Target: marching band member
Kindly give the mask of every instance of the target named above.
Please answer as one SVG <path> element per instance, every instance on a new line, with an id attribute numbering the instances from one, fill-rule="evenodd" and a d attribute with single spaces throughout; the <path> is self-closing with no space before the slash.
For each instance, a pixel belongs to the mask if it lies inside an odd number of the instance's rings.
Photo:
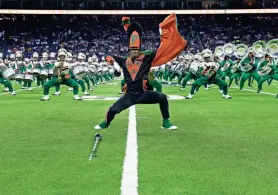
<path id="1" fill-rule="evenodd" d="M 15 55 L 16 59 L 16 65 L 15 63 L 16 68 L 16 72 L 20 73 L 21 74 L 25 74 L 26 72 L 26 65 L 24 61 L 23 60 L 23 56 L 21 51 L 17 51 Z M 18 83 L 21 84 L 22 84 L 22 80 L 18 80 Z M 25 89 L 23 86 L 22 89 Z"/>
<path id="2" fill-rule="evenodd" d="M 126 17 L 123 17 L 122 21 L 128 36 L 128 41 L 130 56 L 126 58 L 118 57 L 117 56 L 111 57 L 110 56 L 106 57 L 107 61 L 112 62 L 116 61 L 123 70 L 127 88 L 126 93 L 110 107 L 106 115 L 106 119 L 100 124 L 95 126 L 95 129 L 103 129 L 109 127 L 116 114 L 129 107 L 136 104 L 152 104 L 159 103 L 162 116 L 163 116 L 163 122 L 162 127 L 166 129 L 177 129 L 177 127 L 171 124 L 169 120 L 170 116 L 169 115 L 168 101 L 166 95 L 152 91 L 144 91 L 145 86 L 143 78 L 145 74 L 149 72 L 150 68 L 155 66 L 159 66 L 173 59 L 183 50 L 187 43 L 180 35 L 177 29 L 177 23 L 175 14 L 172 14 L 165 19 L 160 25 L 161 44 L 156 52 L 150 51 L 141 52 L 142 38 L 142 27 L 138 22 L 130 23 L 130 19 Z"/>
<path id="3" fill-rule="evenodd" d="M 28 80 L 24 80 L 23 85 L 23 87 L 28 89 L 28 91 L 32 91 L 32 86 L 33 78 L 32 71 L 33 67 L 32 64 L 28 58 L 25 58 L 26 68 L 26 70 L 25 77 L 26 75 L 31 76 Z"/>
<path id="4" fill-rule="evenodd" d="M 167 81 L 166 82 L 168 81 L 171 74 L 171 62 L 167 62 L 165 65 L 165 70 L 163 76 L 163 81 Z"/>
<path id="5" fill-rule="evenodd" d="M 239 58 L 237 58 L 236 62 L 232 64 L 231 70 L 232 76 L 230 78 L 229 83 L 229 87 L 230 87 L 234 79 L 235 79 L 236 86 L 237 84 L 238 86 L 238 81 L 239 81 L 242 74 L 242 72 L 239 67 L 239 62 L 242 60 Z"/>
<path id="6" fill-rule="evenodd" d="M 178 81 L 177 86 L 179 86 L 181 82 L 182 78 L 182 69 L 184 65 L 184 58 L 181 54 L 177 59 L 177 60 L 172 61 L 172 66 L 170 67 L 174 68 L 172 70 L 172 74 L 170 75 L 170 79 L 168 84 L 171 84 L 172 80 L 177 76 L 178 77 Z"/>
<path id="7" fill-rule="evenodd" d="M 17 69 L 15 57 L 15 54 L 10 54 L 9 67 L 12 67 L 15 71 Z"/>
<path id="8" fill-rule="evenodd" d="M 46 81 L 47 76 L 48 78 L 48 70 L 50 66 L 49 63 L 48 59 L 48 55 L 45 51 L 42 55 L 42 58 L 40 62 L 39 61 L 40 74 L 41 75 L 37 76 L 37 86 L 42 86 L 43 88 L 43 86 Z"/>
<path id="9" fill-rule="evenodd" d="M 259 60 L 256 58 L 255 57 L 252 51 L 251 50 L 248 54 L 248 56 L 242 59 L 239 64 L 240 64 L 241 69 L 243 72 L 240 82 L 240 90 L 244 90 L 243 89 L 245 81 L 251 77 L 252 77 L 258 82 L 260 81 L 260 77 L 257 72 L 257 68 Z"/>
<path id="10" fill-rule="evenodd" d="M 199 78 L 201 77 L 201 73 L 204 67 L 203 67 L 199 61 L 199 58 L 197 54 L 194 57 L 193 63 L 192 61 L 188 67 L 189 71 L 184 78 L 183 77 L 182 84 L 180 90 L 185 90 L 185 88 L 188 82 L 192 79 L 195 81 Z"/>
<path id="11" fill-rule="evenodd" d="M 44 97 L 40 99 L 42 100 L 40 101 L 45 101 L 49 100 L 49 89 L 57 84 L 64 84 L 68 86 L 73 87 L 74 100 L 82 100 L 78 95 L 78 84 L 74 80 L 70 78 L 69 70 L 70 70 L 69 64 L 65 61 L 67 56 L 67 54 L 66 50 L 62 49 L 60 49 L 58 53 L 58 60 L 55 64 L 54 71 L 54 75 L 51 80 L 47 81 L 44 86 Z"/>
<path id="12" fill-rule="evenodd" d="M 230 80 L 231 80 L 232 74 L 231 69 L 234 64 L 234 63 L 230 58 L 230 56 L 226 55 L 225 54 L 224 59 L 222 62 L 220 62 L 222 74 L 221 77 L 222 75 L 222 80 L 225 81 L 227 76 L 229 79 Z"/>
<path id="13" fill-rule="evenodd" d="M 105 60 L 105 58 L 103 55 L 102 60 L 100 63 L 101 68 L 102 66 L 102 76 L 104 79 L 104 80 L 108 82 L 109 81 L 108 74 L 108 66 L 107 68 L 108 64 Z"/>
<path id="14" fill-rule="evenodd" d="M 76 81 L 81 87 L 81 90 L 83 94 L 84 95 L 86 96 L 91 95 L 86 91 L 85 82 L 83 79 L 79 79 L 74 76 L 73 72 L 73 68 L 76 66 L 82 66 L 84 65 L 83 61 L 84 57 L 82 54 L 79 54 L 77 58 L 78 60 L 74 65 L 71 70 L 70 72 L 71 74 L 72 79 Z"/>
<path id="15" fill-rule="evenodd" d="M 262 86 L 264 82 L 270 79 L 278 80 L 278 74 L 276 72 L 276 65 L 274 61 L 270 56 L 271 55 L 267 54 L 266 53 L 265 58 L 262 63 L 261 63 L 259 67 L 259 71 L 258 71 L 261 76 L 261 78 L 258 84 L 258 92 L 256 93 L 260 93 L 262 89 Z"/>
<path id="16" fill-rule="evenodd" d="M 80 65 L 84 67 L 82 68 L 86 68 L 87 71 L 88 69 L 88 63 L 86 61 L 86 55 L 82 53 L 79 54 L 82 56 L 82 60 L 80 64 L 82 64 Z M 86 75 L 81 79 L 83 80 L 85 80 L 83 81 L 87 84 L 87 88 L 89 92 L 91 89 L 90 81 L 88 77 L 88 75 Z M 88 95 L 90 94 L 86 92 L 84 95 Z"/>
<path id="17" fill-rule="evenodd" d="M 93 84 L 94 87 L 97 87 L 97 81 L 96 77 L 98 64 L 97 56 L 95 55 L 93 55 L 91 59 L 92 59 L 92 62 L 88 62 L 89 68 L 89 72 L 91 69 L 91 76 L 90 74 L 89 78 Z"/>
<path id="18" fill-rule="evenodd" d="M 162 93 L 162 84 L 158 81 L 156 80 L 154 75 L 155 69 L 156 68 L 158 67 L 153 67 L 148 74 L 147 78 L 145 79 L 147 79 L 149 84 L 155 89 L 155 91 Z"/>
<path id="19" fill-rule="evenodd" d="M 8 79 L 4 77 L 3 72 L 4 74 L 4 69 L 5 71 L 8 67 L 5 64 L 1 58 L 0 61 L 0 84 L 4 85 L 5 88 L 7 88 L 11 95 L 16 95 L 16 93 L 13 89 L 12 84 Z"/>
<path id="20" fill-rule="evenodd" d="M 204 58 L 206 61 L 205 67 L 201 74 L 203 75 L 192 84 L 191 90 L 189 95 L 184 98 L 187 99 L 192 99 L 195 92 L 197 88 L 203 85 L 209 84 L 213 84 L 218 85 L 220 89 L 223 89 L 223 97 L 224 99 L 228 99 L 232 98 L 232 97 L 228 95 L 228 87 L 227 83 L 220 79 L 220 77 L 217 73 L 218 69 L 220 66 L 217 62 L 211 62 L 213 61 L 208 62 L 208 60 L 211 56 L 211 53 L 207 52 L 209 53 L 204 53 Z"/>

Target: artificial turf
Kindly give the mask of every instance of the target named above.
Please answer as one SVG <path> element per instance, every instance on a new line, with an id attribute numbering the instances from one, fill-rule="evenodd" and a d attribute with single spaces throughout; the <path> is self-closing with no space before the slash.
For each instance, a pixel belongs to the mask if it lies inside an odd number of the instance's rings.
<path id="1" fill-rule="evenodd" d="M 217 88 L 213 87 L 207 92 L 202 87 L 192 100 L 174 100 L 170 101 L 171 122 L 180 128 L 176 131 L 169 131 L 161 130 L 161 116 L 158 105 L 136 105 L 138 144 L 138 157 L 139 195 L 185 195 L 189 194 L 220 195 L 238 195 L 242 194 L 259 195 L 271 194 L 276 195 L 278 191 L 278 100 L 273 96 L 230 88 L 229 93 L 234 99 L 223 99 Z M 100 131 L 93 130 L 93 126 L 104 120 L 105 112 L 114 101 L 74 101 L 72 93 L 67 91 L 63 86 L 61 96 L 51 96 L 50 101 L 44 102 L 38 101 L 42 96 L 42 88 L 36 88 L 33 92 L 21 91 L 16 96 L 4 95 L 0 96 L 1 123 L 0 130 L 1 135 L 0 140 L 0 168 L 0 195 L 50 195 L 54 194 L 107 195 L 120 194 L 122 167 L 125 154 L 126 137 L 128 124 L 128 110 L 121 113 L 116 117 L 109 129 Z M 102 84 L 91 95 L 102 96 L 118 96 L 120 85 L 108 85 Z M 94 134 L 100 132 L 103 136 L 103 141 L 99 144 L 98 156 L 91 161 L 88 160 Z M 189 85 L 184 92 L 175 86 L 164 86 L 163 90 L 166 94 L 187 95 L 190 88 Z M 276 94 L 278 90 L 278 83 L 274 81 L 272 86 L 264 86 L 264 91 Z M 257 90 L 255 86 L 251 90 Z"/>

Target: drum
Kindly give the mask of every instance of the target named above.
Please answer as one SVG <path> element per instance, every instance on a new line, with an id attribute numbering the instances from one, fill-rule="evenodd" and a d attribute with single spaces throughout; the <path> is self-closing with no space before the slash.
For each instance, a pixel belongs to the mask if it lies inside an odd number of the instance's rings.
<path id="1" fill-rule="evenodd" d="M 193 62 L 193 64 L 192 62 L 190 66 L 189 67 L 189 72 L 194 73 L 192 74 L 196 74 L 198 70 L 198 64 Z"/>
<path id="2" fill-rule="evenodd" d="M 40 78 L 45 79 L 48 77 L 48 71 L 46 70 L 41 70 L 40 74 Z"/>
<path id="3" fill-rule="evenodd" d="M 76 66 L 72 69 L 74 70 L 72 71 L 74 76 L 78 79 L 79 79 L 83 78 L 86 74 L 86 73 L 83 67 L 81 66 Z"/>
<path id="4" fill-rule="evenodd" d="M 54 71 L 53 69 L 49 69 L 48 71 L 48 75 L 51 76 L 53 75 Z"/>
<path id="5" fill-rule="evenodd" d="M 15 75 L 15 80 L 20 81 L 24 80 L 24 74 L 20 73 Z"/>
<path id="6" fill-rule="evenodd" d="M 37 76 L 40 75 L 40 70 L 36 68 L 32 70 L 33 75 Z"/>
<path id="7" fill-rule="evenodd" d="M 24 81 L 31 82 L 33 81 L 33 75 L 31 74 L 25 74 L 24 77 Z"/>
<path id="8" fill-rule="evenodd" d="M 16 74 L 14 70 L 12 68 L 8 68 L 2 72 L 2 76 L 7 80 L 9 80 L 13 78 Z"/>

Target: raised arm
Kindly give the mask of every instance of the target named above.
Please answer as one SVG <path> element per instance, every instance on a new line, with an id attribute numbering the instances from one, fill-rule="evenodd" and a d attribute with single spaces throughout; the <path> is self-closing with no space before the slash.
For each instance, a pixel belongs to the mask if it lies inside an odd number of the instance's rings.
<path id="1" fill-rule="evenodd" d="M 160 29 L 160 33 L 161 37 L 160 38 L 161 42 L 154 59 L 152 62 L 152 67 L 155 66 L 159 66 L 164 64 L 172 60 L 186 47 L 187 43 L 187 41 L 181 37 L 180 33 L 178 32 L 176 15 L 172 14 L 169 16 L 159 25 Z"/>

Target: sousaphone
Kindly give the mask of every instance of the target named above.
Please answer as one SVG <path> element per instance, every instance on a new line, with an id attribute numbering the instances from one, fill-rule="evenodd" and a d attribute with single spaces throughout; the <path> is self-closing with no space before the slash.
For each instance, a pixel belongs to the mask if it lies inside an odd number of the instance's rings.
<path id="1" fill-rule="evenodd" d="M 224 54 L 224 50 L 222 46 L 217 46 L 215 49 L 214 54 L 215 56 L 222 57 Z"/>
<path id="2" fill-rule="evenodd" d="M 231 43 L 228 43 L 223 46 L 224 54 L 230 56 L 232 56 L 235 50 L 235 45 Z"/>
<path id="3" fill-rule="evenodd" d="M 239 44 L 235 46 L 234 55 L 235 57 L 241 59 L 246 56 L 248 51 L 248 47 L 244 44 Z"/>
<path id="4" fill-rule="evenodd" d="M 258 40 L 260 41 L 256 41 L 252 46 L 252 49 L 254 53 L 255 57 L 261 58 L 265 56 L 266 52 L 266 46 L 267 46 L 265 42 L 266 41 Z"/>
<path id="5" fill-rule="evenodd" d="M 267 42 L 267 44 L 266 49 L 267 47 L 267 53 L 273 58 L 278 58 L 278 39 L 273 39 Z"/>

